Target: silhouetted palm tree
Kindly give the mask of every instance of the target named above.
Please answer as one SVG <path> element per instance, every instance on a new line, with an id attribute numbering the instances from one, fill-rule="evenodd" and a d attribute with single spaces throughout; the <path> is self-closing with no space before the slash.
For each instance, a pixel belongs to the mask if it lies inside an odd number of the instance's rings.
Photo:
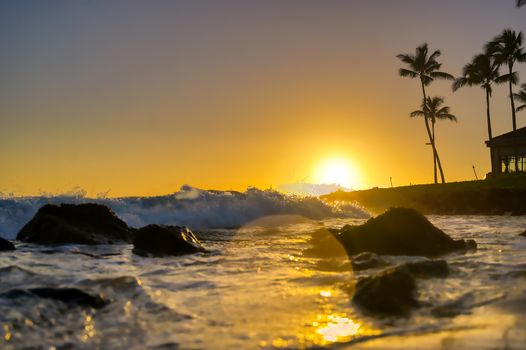
<path id="1" fill-rule="evenodd" d="M 426 91 L 425 87 L 429 85 L 435 79 L 455 79 L 451 74 L 439 71 L 442 65 L 435 60 L 442 54 L 438 49 L 429 55 L 428 45 L 425 43 L 416 48 L 415 54 L 404 54 L 396 55 L 400 60 L 408 65 L 409 69 L 399 68 L 399 75 L 403 77 L 416 78 L 420 80 L 423 97 L 423 101 L 427 101 Z M 440 160 L 429 123 L 429 117 L 424 116 L 424 118 L 426 129 L 433 151 L 433 157 L 434 163 L 438 164 L 442 183 L 445 183 L 444 174 Z M 437 173 L 435 168 L 434 175 L 434 180 L 437 184 Z"/>
<path id="2" fill-rule="evenodd" d="M 499 76 L 499 64 L 496 62 L 494 57 L 487 54 L 480 54 L 474 57 L 471 62 L 464 67 L 462 72 L 463 76 L 455 80 L 453 84 L 453 92 L 464 86 L 470 86 L 479 85 L 486 91 L 486 104 L 488 136 L 490 141 L 492 138 L 492 133 L 490 109 L 490 100 L 492 93 L 492 84 L 496 83 L 497 84 L 505 82 L 506 80 Z"/>
<path id="3" fill-rule="evenodd" d="M 486 48 L 489 54 L 493 55 L 497 64 L 507 65 L 508 69 L 508 73 L 502 76 L 503 79 L 507 78 L 509 85 L 509 95 L 511 103 L 512 115 L 512 120 L 513 130 L 516 130 L 516 118 L 512 85 L 516 84 L 518 79 L 517 77 L 517 73 L 513 71 L 514 64 L 517 62 L 526 62 L 526 54 L 523 50 L 522 43 L 522 32 L 517 33 L 511 29 L 506 29 L 492 41 L 487 44 Z"/>
<path id="4" fill-rule="evenodd" d="M 411 112 L 410 115 L 412 117 L 422 117 L 427 116 L 431 120 L 432 128 L 432 136 L 436 144 L 435 123 L 439 120 L 448 120 L 452 121 L 457 122 L 457 116 L 450 114 L 450 107 L 441 105 L 445 102 L 443 97 L 427 97 L 426 104 L 422 104 L 422 109 Z"/>
<path id="5" fill-rule="evenodd" d="M 513 95 L 514 99 L 518 100 L 520 102 L 524 104 L 519 106 L 516 109 L 517 112 L 519 112 L 525 109 L 526 109 L 526 84 L 522 84 L 521 88 L 523 89 L 517 93 L 514 93 Z"/>

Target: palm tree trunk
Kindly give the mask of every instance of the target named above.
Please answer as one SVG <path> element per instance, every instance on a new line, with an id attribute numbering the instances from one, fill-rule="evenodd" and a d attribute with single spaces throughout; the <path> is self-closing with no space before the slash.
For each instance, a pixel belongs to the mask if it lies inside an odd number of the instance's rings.
<path id="1" fill-rule="evenodd" d="M 435 153 L 434 160 L 434 174 L 435 180 L 437 177 L 437 157 Z M 434 142 L 436 142 L 435 131 L 435 124 L 432 120 L 432 137 Z"/>
<path id="2" fill-rule="evenodd" d="M 433 146 L 435 150 L 436 161 L 437 163 L 441 178 L 441 183 L 443 184 L 446 182 L 443 170 L 439 156 L 435 146 L 434 139 L 433 140 Z"/>
<path id="3" fill-rule="evenodd" d="M 487 114 L 487 124 L 489 140 L 492 140 L 492 129 L 491 125 L 490 108 L 490 92 L 488 88 L 486 88 L 486 102 L 487 106 L 486 110 Z"/>
<path id="4" fill-rule="evenodd" d="M 434 138 L 433 137 L 426 112 L 424 107 L 424 117 L 426 129 L 433 151 L 433 159 L 434 163 L 436 160 L 441 176 L 442 183 L 445 183 L 445 181 L 441 164 L 439 156 L 435 146 Z M 426 95 L 424 83 L 422 79 L 421 80 L 421 84 L 424 101 L 424 105 L 425 105 L 426 99 Z M 434 174 L 434 184 L 438 183 L 436 171 Z"/>
<path id="5" fill-rule="evenodd" d="M 432 131 L 433 135 L 433 142 L 435 145 L 435 178 L 436 176 L 437 170 L 437 166 L 438 164 L 438 169 L 440 172 L 440 180 L 443 182 L 441 183 L 446 183 L 446 179 L 444 177 L 444 170 L 442 170 L 442 164 L 440 161 L 440 157 L 438 156 L 438 152 L 436 149 L 436 141 L 435 128 L 435 124 L 433 121 L 432 125 L 433 127 L 431 131 Z"/>
<path id="6" fill-rule="evenodd" d="M 509 95 L 511 102 L 512 115 L 512 119 L 513 131 L 517 130 L 516 129 L 516 117 L 514 101 L 513 96 L 513 91 L 511 78 L 509 81 Z M 513 65 L 511 62 L 509 65 L 509 70 L 510 78 L 513 70 Z"/>

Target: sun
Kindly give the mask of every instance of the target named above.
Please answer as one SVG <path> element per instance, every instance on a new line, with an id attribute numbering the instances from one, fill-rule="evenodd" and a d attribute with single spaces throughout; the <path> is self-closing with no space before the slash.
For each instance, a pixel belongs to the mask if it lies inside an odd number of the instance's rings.
<path id="1" fill-rule="evenodd" d="M 316 168 L 314 178 L 316 183 L 325 184 L 334 184 L 349 188 L 356 187 L 358 183 L 358 179 L 357 172 L 351 161 L 344 157 L 331 157 L 321 162 Z"/>

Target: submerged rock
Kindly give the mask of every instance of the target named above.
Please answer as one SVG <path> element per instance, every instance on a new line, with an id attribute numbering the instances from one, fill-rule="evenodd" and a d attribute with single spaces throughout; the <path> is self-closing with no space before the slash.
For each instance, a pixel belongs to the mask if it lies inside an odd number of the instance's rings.
<path id="1" fill-rule="evenodd" d="M 375 254 L 370 252 L 365 252 L 357 255 L 351 258 L 352 262 L 352 266 L 354 271 L 366 270 L 367 269 L 380 267 L 388 265 L 386 261 L 382 259 Z"/>
<path id="2" fill-rule="evenodd" d="M 133 237 L 133 231 L 107 207 L 103 205 L 88 203 L 75 205 L 77 204 L 46 205 L 40 208 L 36 214 L 21 230 L 18 234 L 17 239 L 26 242 L 41 244 L 88 244 L 92 245 L 99 244 L 130 243 Z"/>
<path id="3" fill-rule="evenodd" d="M 447 262 L 443 260 L 425 260 L 427 261 L 411 262 L 407 263 L 400 266 L 399 268 L 407 269 L 407 271 L 417 278 L 443 278 L 449 276 L 449 268 Z"/>
<path id="4" fill-rule="evenodd" d="M 304 250 L 303 254 L 307 256 L 319 257 L 326 258 L 343 257 L 347 257 L 348 255 L 342 244 L 336 237 L 339 231 L 338 229 L 334 229 L 330 228 L 328 229 L 322 228 L 310 233 L 311 236 L 309 240 L 311 247 Z"/>
<path id="5" fill-rule="evenodd" d="M 416 282 L 416 278 L 441 278 L 446 277 L 449 273 L 448 263 L 444 260 L 432 261 L 409 262 L 381 272 L 372 276 L 360 280 L 356 285 L 353 301 L 368 311 L 374 313 L 388 315 L 406 315 L 414 308 L 421 305 L 416 298 L 417 287 Z"/>
<path id="6" fill-rule="evenodd" d="M 1 237 L 0 238 L 0 252 L 3 251 L 11 251 L 15 250 L 15 246 L 9 241 Z"/>
<path id="7" fill-rule="evenodd" d="M 0 294 L 1 298 L 15 299 L 25 297 L 35 297 L 60 301 L 66 304 L 96 308 L 100 308 L 108 304 L 99 296 L 93 296 L 76 288 L 33 288 L 31 289 L 13 289 Z"/>
<path id="8" fill-rule="evenodd" d="M 412 308 L 419 306 L 416 296 L 417 286 L 414 278 L 406 269 L 392 268 L 375 275 L 360 280 L 356 285 L 356 289 L 353 298 L 354 302 L 370 312 L 389 315 L 405 315 L 409 313 Z"/>
<path id="9" fill-rule="evenodd" d="M 160 225 L 149 225 L 139 229 L 136 233 L 133 241 L 135 254 L 146 256 L 150 255 L 155 256 L 168 256 L 188 254 L 207 251 L 206 250 L 192 232 L 187 227 Z"/>
<path id="10" fill-rule="evenodd" d="M 392 255 L 404 255 L 434 257 L 459 250 L 464 250 L 476 248 L 476 243 L 472 240 L 454 240 L 442 231 L 429 222 L 426 217 L 413 209 L 401 208 L 392 208 L 386 212 L 368 220 L 365 224 L 358 226 L 344 226 L 336 236 L 350 255 L 357 254 L 363 252 L 373 252 L 377 254 Z"/>

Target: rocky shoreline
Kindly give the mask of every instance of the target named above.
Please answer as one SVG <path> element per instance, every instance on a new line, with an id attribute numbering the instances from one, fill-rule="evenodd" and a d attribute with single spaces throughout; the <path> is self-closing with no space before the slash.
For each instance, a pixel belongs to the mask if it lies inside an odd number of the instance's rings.
<path id="1" fill-rule="evenodd" d="M 517 175 L 506 178 L 438 184 L 415 185 L 389 188 L 377 188 L 349 192 L 339 191 L 320 197 L 328 202 L 354 202 L 374 212 L 380 213 L 392 207 L 398 206 L 416 209 L 423 214 L 430 215 L 434 214 L 441 215 L 526 215 L 526 176 Z"/>
<path id="2" fill-rule="evenodd" d="M 448 277 L 449 265 L 440 257 L 453 253 L 463 253 L 477 249 L 475 240 L 453 239 L 434 225 L 423 215 L 411 208 L 393 208 L 361 225 L 347 225 L 339 229 L 324 230 L 325 234 L 313 231 L 310 249 L 305 250 L 304 254 L 332 258 L 346 256 L 349 263 L 336 269 L 372 270 L 367 276 L 349 284 L 346 288 L 352 301 L 367 313 L 381 317 L 388 315 L 406 317 L 416 308 L 429 307 L 432 313 L 435 308 L 441 309 L 442 305 L 429 305 L 417 299 L 419 279 Z M 165 257 L 208 252 L 195 234 L 186 227 L 159 225 L 148 225 L 138 229 L 130 227 L 107 207 L 97 204 L 44 205 L 36 214 L 19 232 L 16 241 L 44 246 L 53 246 L 71 244 L 104 245 L 133 244 L 133 253 L 140 257 Z M 106 305 L 107 301 L 74 288 L 33 288 L 15 289 L 0 294 L 0 298 L 15 299 L 26 297 L 54 299 L 65 303 L 98 308 Z M 391 265 L 383 259 L 388 255 L 423 257 L 423 261 Z M 11 242 L 1 239 L 0 249 L 13 250 L 14 246 Z"/>

